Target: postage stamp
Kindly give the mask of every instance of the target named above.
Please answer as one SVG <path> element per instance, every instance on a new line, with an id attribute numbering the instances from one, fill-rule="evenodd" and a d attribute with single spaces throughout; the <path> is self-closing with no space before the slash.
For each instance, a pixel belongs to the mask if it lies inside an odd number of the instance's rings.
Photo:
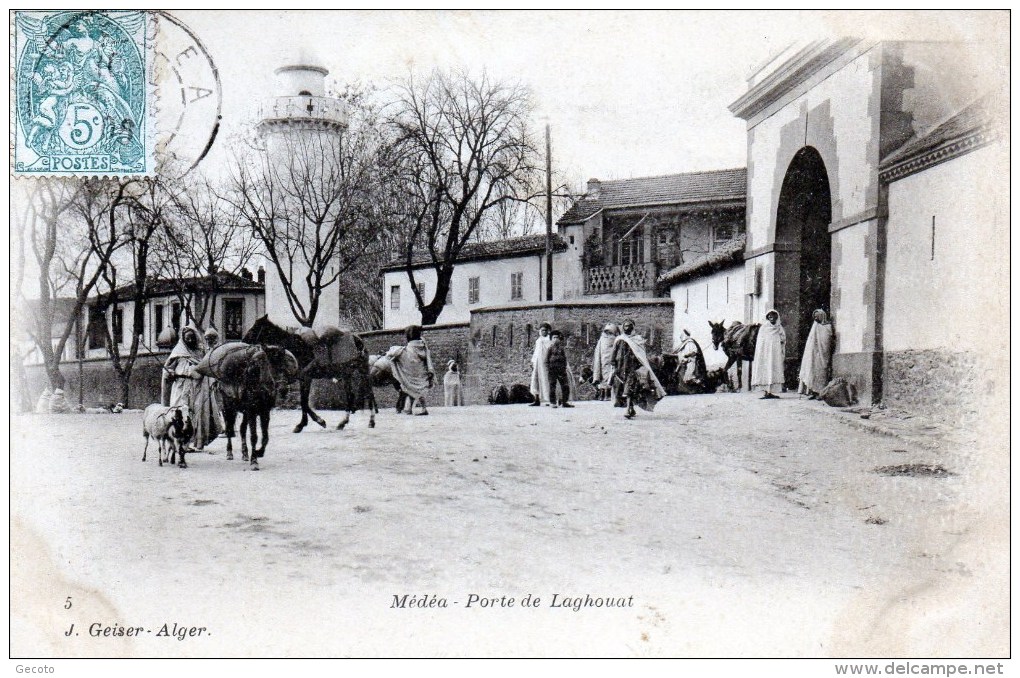
<path id="1" fill-rule="evenodd" d="M 15 12 L 12 113 L 14 132 L 13 173 L 20 176 L 103 176 L 148 175 L 154 171 L 154 135 L 149 121 L 154 98 L 149 76 L 152 44 L 147 11 L 73 11 Z"/>

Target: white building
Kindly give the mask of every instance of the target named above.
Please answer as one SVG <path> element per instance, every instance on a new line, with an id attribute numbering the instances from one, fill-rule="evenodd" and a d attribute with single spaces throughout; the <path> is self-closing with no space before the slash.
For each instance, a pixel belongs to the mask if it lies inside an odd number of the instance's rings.
<path id="1" fill-rule="evenodd" d="M 1008 315 L 1008 162 L 985 102 L 974 103 L 986 93 L 969 45 L 939 42 L 885 42 L 846 38 L 812 43 L 752 75 L 747 92 L 730 106 L 730 111 L 747 122 L 748 143 L 746 280 L 761 280 L 750 299 L 749 319 L 758 322 L 769 307 L 780 311 L 787 334 L 787 384 L 794 386 L 814 308 L 829 310 L 835 329 L 834 373 L 846 377 L 859 391 L 862 402 L 957 399 L 974 392 L 995 390 L 994 378 L 974 385 L 975 371 L 969 367 L 991 348 L 980 326 Z M 1008 333 L 991 331 L 999 343 Z"/>
<path id="2" fill-rule="evenodd" d="M 202 328 L 217 327 L 221 341 L 240 340 L 256 319 L 265 314 L 264 283 L 245 271 L 240 276 L 222 271 L 213 276 L 179 279 L 158 279 L 149 281 L 145 298 L 139 302 L 144 305 L 142 329 L 139 335 L 139 355 L 162 353 L 172 347 L 172 342 L 159 342 L 166 328 L 173 328 L 175 337 L 182 325 L 192 321 Z M 138 303 L 133 284 L 118 287 L 115 294 L 98 295 L 90 299 L 82 311 L 82 359 L 108 359 L 107 331 L 122 353 L 130 350 L 134 310 Z M 55 304 L 57 311 L 53 330 L 55 338 L 62 334 L 67 313 L 73 313 L 73 299 L 57 299 Z M 61 363 L 78 360 L 76 336 L 73 330 L 61 356 Z M 42 354 L 37 348 L 33 348 L 25 354 L 25 365 L 43 364 Z"/>
<path id="3" fill-rule="evenodd" d="M 734 241 L 743 237 L 747 171 L 741 168 L 607 181 L 589 180 L 587 192 L 558 219 L 553 271 L 553 300 L 652 298 L 669 294 L 668 283 L 659 278 L 667 271 L 714 257 L 722 250 L 731 257 Z M 474 308 L 518 302 L 544 301 L 544 234 L 469 245 L 454 269 L 452 289 L 438 323 L 468 322 Z M 384 328 L 395 328 L 421 322 L 408 276 L 401 262 L 395 261 L 384 268 Z M 429 258 L 415 259 L 415 280 L 424 287 L 426 300 L 435 289 L 436 275 Z M 729 296 L 723 281 L 724 299 L 741 298 L 744 282 L 733 280 Z M 725 319 L 744 319 L 742 298 L 738 314 L 727 307 Z"/>
<path id="4" fill-rule="evenodd" d="M 531 235 L 497 241 L 472 243 L 465 246 L 453 272 L 447 301 L 436 324 L 469 322 L 471 311 L 478 308 L 517 302 L 541 302 L 545 294 L 545 235 Z M 421 316 L 404 262 L 394 261 L 383 267 L 384 295 L 384 329 L 398 328 L 421 323 Z M 553 236 L 553 271 L 554 299 L 562 299 L 575 278 L 570 269 L 571 262 L 578 257 L 579 245 L 571 245 L 560 236 Z M 430 257 L 425 254 L 416 256 L 412 265 L 416 281 L 426 302 L 432 299 L 437 286 L 437 274 Z"/>
<path id="5" fill-rule="evenodd" d="M 701 347 L 710 365 L 725 361 L 725 355 L 712 347 L 709 322 L 725 322 L 727 327 L 734 321 L 744 321 L 747 314 L 748 299 L 746 295 L 744 257 L 745 237 L 741 235 L 715 250 L 707 256 L 678 266 L 661 276 L 659 281 L 661 285 L 668 286 L 670 296 L 674 303 L 674 323 L 673 330 L 674 344 L 678 344 L 685 332 L 691 335 Z"/>

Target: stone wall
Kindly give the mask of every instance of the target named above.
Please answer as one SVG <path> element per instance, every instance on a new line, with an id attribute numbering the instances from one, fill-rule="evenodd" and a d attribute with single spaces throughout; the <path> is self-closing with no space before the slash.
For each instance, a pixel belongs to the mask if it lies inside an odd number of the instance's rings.
<path id="1" fill-rule="evenodd" d="M 884 358 L 884 401 L 886 405 L 934 417 L 950 425 L 966 424 L 979 412 L 982 405 L 990 401 L 1003 401 L 1008 398 L 1008 367 L 1004 365 L 997 370 L 982 359 L 978 353 L 941 350 L 908 350 L 885 353 Z"/>
<path id="2" fill-rule="evenodd" d="M 85 407 L 109 406 L 121 401 L 121 385 L 109 359 L 91 359 L 83 362 L 82 379 L 83 403 Z M 149 404 L 159 402 L 163 362 L 167 360 L 168 352 L 137 357 L 130 381 L 129 402 L 124 404 L 131 408 L 143 408 Z M 77 361 L 61 363 L 61 371 L 66 380 L 65 387 L 65 397 L 72 406 L 77 406 L 79 398 L 79 374 Z M 49 381 L 43 365 L 25 366 L 33 404 L 45 388 L 49 387 Z"/>
<path id="3" fill-rule="evenodd" d="M 467 361 L 467 350 L 469 330 L 468 322 L 423 327 L 422 337 L 430 349 L 436 373 L 436 383 L 431 393 L 426 398 L 427 407 L 442 406 L 444 401 L 443 378 L 446 373 L 449 360 L 454 360 L 458 362 L 463 375 L 469 372 Z M 370 354 L 380 355 L 385 353 L 390 347 L 405 344 L 404 328 L 366 332 L 360 334 Z M 376 388 L 377 403 L 380 408 L 396 406 L 396 391 L 391 388 Z"/>
<path id="4" fill-rule="evenodd" d="M 468 404 L 486 403 L 491 390 L 498 385 L 530 384 L 531 359 L 539 325 L 547 322 L 564 334 L 569 364 L 577 377 L 585 365 L 591 365 L 594 349 L 606 322 L 622 323 L 627 317 L 635 321 L 636 331 L 646 337 L 650 356 L 672 348 L 673 324 L 673 300 L 660 298 L 631 300 L 548 302 L 540 304 L 522 304 L 480 309 L 472 313 L 468 351 L 468 365 L 464 372 L 465 399 Z M 593 389 L 583 387 L 571 396 L 574 400 L 594 397 Z"/>
<path id="5" fill-rule="evenodd" d="M 425 326 L 423 336 L 431 351 L 436 372 L 436 386 L 426 400 L 428 407 L 443 406 L 443 379 L 449 359 L 460 364 L 465 404 L 486 404 L 493 388 L 499 385 L 530 384 L 531 358 L 539 324 L 546 322 L 563 332 L 570 364 L 577 377 L 585 365 L 590 366 L 595 346 L 606 322 L 620 323 L 629 318 L 635 321 L 636 331 L 646 338 L 650 357 L 672 348 L 674 302 L 669 298 L 595 301 L 584 300 L 489 307 L 473 311 L 471 323 Z M 119 401 L 119 384 L 108 360 L 86 362 L 84 384 L 86 407 Z M 132 377 L 131 407 L 142 407 L 159 399 L 161 369 L 166 353 L 139 358 Z M 345 405 L 336 384 L 326 379 L 313 381 L 311 403 L 314 409 L 341 409 Z M 405 344 L 403 329 L 369 331 L 360 334 L 371 354 L 384 354 L 390 347 Z M 68 380 L 66 395 L 71 404 L 77 403 L 77 365 L 66 362 L 62 367 Z M 29 370 L 33 399 L 37 399 L 47 382 L 42 368 Z M 375 397 L 380 408 L 394 407 L 397 391 L 389 388 L 378 388 Z M 292 387 L 281 407 L 297 407 L 298 390 Z M 575 399 L 593 398 L 594 390 L 584 385 L 571 396 Z"/>

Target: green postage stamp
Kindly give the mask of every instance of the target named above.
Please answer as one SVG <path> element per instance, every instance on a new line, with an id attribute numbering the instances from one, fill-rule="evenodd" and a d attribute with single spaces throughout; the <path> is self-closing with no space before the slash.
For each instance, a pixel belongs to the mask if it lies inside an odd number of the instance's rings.
<path id="1" fill-rule="evenodd" d="M 147 11 L 73 11 L 25 12 L 15 12 L 12 114 L 14 131 L 13 174 L 23 176 L 126 176 L 149 175 L 154 171 L 155 142 L 150 119 L 154 93 L 149 78 L 152 35 Z"/>

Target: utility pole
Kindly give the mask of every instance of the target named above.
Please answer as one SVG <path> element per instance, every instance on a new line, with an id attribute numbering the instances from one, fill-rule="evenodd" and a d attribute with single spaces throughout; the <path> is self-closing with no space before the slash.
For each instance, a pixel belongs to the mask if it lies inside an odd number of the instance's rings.
<path id="1" fill-rule="evenodd" d="M 551 149 L 550 126 L 548 122 L 546 125 L 546 148 L 547 194 L 546 217 L 546 301 L 553 301 L 553 259 L 552 236 L 552 188 L 551 165 Z"/>

